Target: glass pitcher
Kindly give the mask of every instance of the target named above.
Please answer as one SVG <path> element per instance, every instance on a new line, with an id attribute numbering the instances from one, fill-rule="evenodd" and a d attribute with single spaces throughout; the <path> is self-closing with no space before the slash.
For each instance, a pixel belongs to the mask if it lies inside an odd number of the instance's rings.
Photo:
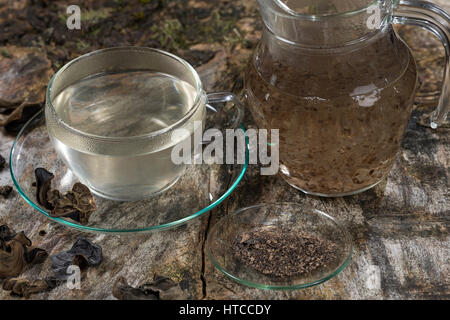
<path id="1" fill-rule="evenodd" d="M 363 0 L 258 0 L 260 11 L 264 25 L 262 38 L 251 60 L 245 81 L 246 95 L 250 110 L 259 128 L 279 129 L 280 173 L 289 184 L 305 193 L 323 196 L 341 196 L 355 194 L 373 187 L 387 175 L 392 167 L 411 113 L 417 80 L 416 64 L 407 45 L 397 36 L 392 27 L 395 23 L 416 25 L 427 29 L 433 33 L 443 42 L 447 56 L 443 87 L 437 109 L 430 117 L 430 127 L 435 128 L 444 121 L 450 105 L 449 57 L 450 17 L 445 11 L 433 4 L 425 1 Z"/>

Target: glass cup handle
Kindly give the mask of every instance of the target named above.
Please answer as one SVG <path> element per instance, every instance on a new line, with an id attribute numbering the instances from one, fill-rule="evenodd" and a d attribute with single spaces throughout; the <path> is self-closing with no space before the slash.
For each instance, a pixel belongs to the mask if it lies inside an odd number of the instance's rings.
<path id="1" fill-rule="evenodd" d="M 392 22 L 394 23 L 419 26 L 431 32 L 440 39 L 445 49 L 446 55 L 446 61 L 444 73 L 444 80 L 437 108 L 430 116 L 430 127 L 435 129 L 446 120 L 447 114 L 450 110 L 450 15 L 438 6 L 427 1 L 415 0 L 399 0 L 395 8 Z"/>
<path id="2" fill-rule="evenodd" d="M 244 111 L 243 107 L 238 97 L 232 93 L 228 92 L 220 92 L 218 93 L 211 93 L 207 94 L 207 101 L 206 106 L 208 111 L 212 112 L 215 117 L 212 122 L 219 121 L 218 126 L 223 128 L 227 128 L 234 129 L 238 127 L 243 119 Z"/>

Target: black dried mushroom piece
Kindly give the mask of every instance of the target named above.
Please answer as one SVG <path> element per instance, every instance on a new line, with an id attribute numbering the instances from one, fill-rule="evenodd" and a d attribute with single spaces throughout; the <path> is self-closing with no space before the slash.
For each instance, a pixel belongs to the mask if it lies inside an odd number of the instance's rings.
<path id="1" fill-rule="evenodd" d="M 80 183 L 75 183 L 72 188 L 72 192 L 75 194 L 75 198 L 76 202 L 75 202 L 77 209 L 83 212 L 92 212 L 96 210 L 96 207 L 94 199 L 88 187 Z"/>
<path id="2" fill-rule="evenodd" d="M 55 189 L 51 189 L 53 190 L 49 190 L 46 194 L 47 198 L 47 202 L 49 203 L 51 208 L 54 208 L 61 197 L 61 195 L 59 191 Z"/>
<path id="3" fill-rule="evenodd" d="M 72 265 L 78 265 L 82 271 L 89 267 L 97 266 L 103 261 L 102 249 L 100 246 L 93 243 L 85 238 L 79 238 L 75 243 L 70 250 L 60 253 L 51 257 L 51 267 L 55 275 L 55 279 L 62 280 L 67 280 L 70 275 L 67 272 L 67 268 Z"/>
<path id="4" fill-rule="evenodd" d="M 145 292 L 139 288 L 130 287 L 124 277 L 119 277 L 115 282 L 113 288 L 113 296 L 119 300 L 159 300 L 155 293 Z"/>
<path id="5" fill-rule="evenodd" d="M 56 278 L 53 276 L 49 277 L 48 276 L 45 280 L 49 289 L 53 289 L 64 283 L 65 282 L 61 280 Z"/>
<path id="6" fill-rule="evenodd" d="M 180 284 L 175 282 L 171 279 L 163 276 L 155 275 L 153 281 L 149 283 L 145 283 L 136 288 L 129 286 L 125 278 L 120 276 L 116 281 L 113 287 L 113 296 L 120 300 L 174 300 L 187 299 L 187 294 L 181 289 Z"/>
<path id="7" fill-rule="evenodd" d="M 15 240 L 11 240 L 4 244 L 5 250 L 0 251 L 0 278 L 4 278 L 13 277 L 20 275 L 25 266 L 24 251 L 24 244 L 20 243 L 21 242 Z"/>
<path id="8" fill-rule="evenodd" d="M 47 209 L 53 209 L 53 205 L 48 201 L 47 194 L 50 189 L 52 179 L 54 178 L 54 175 L 50 172 L 43 168 L 38 168 L 36 169 L 35 170 L 35 174 L 37 185 L 37 193 L 36 197 L 39 204 L 43 206 Z"/>
<path id="9" fill-rule="evenodd" d="M 11 291 L 11 295 L 21 297 L 29 298 L 33 294 L 49 291 L 54 288 L 49 286 L 48 282 L 45 280 L 32 280 L 32 281 L 25 279 L 9 278 L 3 282 L 3 290 L 7 291 Z"/>
<path id="10" fill-rule="evenodd" d="M 7 198 L 11 193 L 13 189 L 11 186 L 0 186 L 0 195 L 4 197 L 5 198 Z"/>
<path id="11" fill-rule="evenodd" d="M 71 192 L 69 191 L 61 196 L 61 197 L 54 202 L 55 204 L 50 214 L 53 217 L 63 217 L 70 218 L 74 220 L 79 222 L 80 220 L 80 216 L 79 212 L 75 207 L 75 195 Z"/>
<path id="12" fill-rule="evenodd" d="M 54 204 L 54 208 L 52 210 L 50 214 L 53 217 L 65 217 L 70 218 L 82 224 L 87 224 L 91 215 L 96 209 L 96 205 L 93 196 L 87 186 L 80 183 L 75 183 L 72 188 L 72 190 L 64 193 L 60 198 L 53 201 L 54 198 L 57 198 L 57 195 L 52 193 L 48 198 L 51 198 Z"/>
<path id="13" fill-rule="evenodd" d="M 46 250 L 39 248 L 33 248 L 31 249 L 26 251 L 25 254 L 25 261 L 28 263 L 35 264 L 39 264 L 45 261 L 48 256 L 48 254 L 46 251 Z"/>
<path id="14" fill-rule="evenodd" d="M 6 164 L 6 161 L 4 157 L 0 155 L 0 170 L 4 169 Z"/>
<path id="15" fill-rule="evenodd" d="M 9 226 L 5 224 L 0 226 L 0 245 L 7 241 L 11 240 L 15 235 L 16 234 L 13 230 L 9 228 Z"/>
<path id="16" fill-rule="evenodd" d="M 24 102 L 18 106 L 4 119 L 0 120 L 0 126 L 3 126 L 7 132 L 15 133 L 19 131 L 27 121 L 41 109 L 42 105 L 38 103 Z"/>
<path id="17" fill-rule="evenodd" d="M 0 278 L 4 278 L 15 277 L 21 274 L 27 265 L 32 265 L 41 263 L 47 258 L 47 252 L 42 249 L 32 247 L 32 243 L 30 239 L 27 238 L 24 232 L 16 233 L 6 225 L 2 225 L 0 228 Z"/>
<path id="18" fill-rule="evenodd" d="M 5 185 L 7 186 L 0 186 L 0 195 L 4 197 L 5 198 L 6 198 L 10 195 L 13 190 L 13 187 L 11 186 Z"/>
<path id="19" fill-rule="evenodd" d="M 72 190 L 61 194 L 59 190 L 51 189 L 51 182 L 54 177 L 52 173 L 43 168 L 37 168 L 35 171 L 37 191 L 37 202 L 50 211 L 50 216 L 57 218 L 69 218 L 81 224 L 87 224 L 91 215 L 96 209 L 95 200 L 88 187 L 78 182 L 73 185 Z"/>

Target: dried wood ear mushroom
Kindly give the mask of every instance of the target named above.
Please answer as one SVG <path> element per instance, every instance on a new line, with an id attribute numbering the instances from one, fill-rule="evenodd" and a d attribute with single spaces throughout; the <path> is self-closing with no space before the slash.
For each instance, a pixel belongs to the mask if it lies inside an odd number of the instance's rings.
<path id="1" fill-rule="evenodd" d="M 103 261 L 102 248 L 85 238 L 79 238 L 75 243 L 70 250 L 63 252 L 51 257 L 51 267 L 55 275 L 55 278 L 61 280 L 66 280 L 71 275 L 67 273 L 67 268 L 72 265 L 78 265 L 82 271 L 89 267 L 97 266 Z"/>
<path id="2" fill-rule="evenodd" d="M 23 102 L 17 107 L 4 119 L 0 121 L 0 126 L 4 127 L 6 131 L 11 132 L 18 132 L 28 120 L 42 108 L 42 104 L 34 103 Z"/>
<path id="3" fill-rule="evenodd" d="M 51 216 L 56 217 L 69 217 L 76 221 L 80 222 L 82 224 L 87 224 L 89 220 L 90 215 L 96 210 L 96 205 L 93 196 L 88 188 L 84 185 L 80 183 L 75 183 L 73 186 L 71 191 L 66 192 L 58 199 L 56 193 L 52 193 L 49 198 L 53 200 L 54 206 L 51 212 Z M 57 198 L 54 200 L 52 199 Z"/>
<path id="4" fill-rule="evenodd" d="M 0 195 L 6 198 L 10 195 L 13 189 L 11 186 L 6 185 L 4 186 L 0 186 Z M 0 155 L 0 171 L 4 169 L 6 165 L 6 161 L 4 157 Z"/>
<path id="5" fill-rule="evenodd" d="M 4 197 L 5 198 L 7 198 L 11 193 L 13 189 L 11 186 L 0 186 L 0 195 Z"/>
<path id="6" fill-rule="evenodd" d="M 153 281 L 149 283 L 145 283 L 136 288 L 129 286 L 125 278 L 120 276 L 116 281 L 113 287 L 113 296 L 120 300 L 180 300 L 187 299 L 187 294 L 181 289 L 180 284 L 175 282 L 171 279 L 163 276 L 155 275 Z"/>
<path id="7" fill-rule="evenodd" d="M 6 161 L 4 157 L 0 155 L 0 170 L 4 169 L 6 164 Z"/>
<path id="8" fill-rule="evenodd" d="M 38 168 L 36 169 L 35 170 L 35 174 L 37 187 L 36 196 L 38 203 L 48 209 L 52 209 L 54 207 L 48 202 L 47 198 L 47 194 L 50 189 L 51 183 L 51 181 L 54 177 L 54 175 L 50 172 L 43 168 Z"/>
<path id="9" fill-rule="evenodd" d="M 45 280 L 32 280 L 32 281 L 25 279 L 9 278 L 3 282 L 3 290 L 7 291 L 11 291 L 11 295 L 28 298 L 33 294 L 49 291 L 54 288 Z"/>
<path id="10" fill-rule="evenodd" d="M 50 211 L 50 216 L 55 217 L 59 217 L 70 218 L 82 224 L 87 224 L 91 215 L 96 209 L 94 198 L 88 187 L 80 183 L 75 183 L 73 186 L 71 191 L 68 191 L 62 194 L 57 189 L 51 189 L 51 182 L 54 177 L 55 176 L 44 168 L 36 168 L 35 173 L 37 184 L 37 202 Z"/>
<path id="11" fill-rule="evenodd" d="M 47 258 L 47 252 L 42 249 L 32 247 L 32 243 L 23 232 L 16 233 L 6 225 L 2 225 L 0 228 L 0 278 L 16 277 L 16 276 L 20 275 L 27 265 L 32 265 L 41 263 Z"/>

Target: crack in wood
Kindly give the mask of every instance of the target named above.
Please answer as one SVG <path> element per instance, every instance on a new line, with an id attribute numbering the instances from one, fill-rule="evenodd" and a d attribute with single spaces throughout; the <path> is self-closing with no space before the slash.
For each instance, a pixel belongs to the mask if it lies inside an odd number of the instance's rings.
<path id="1" fill-rule="evenodd" d="M 205 277 L 206 261 L 205 249 L 205 245 L 210 225 L 211 219 L 211 212 L 208 213 L 208 218 L 207 223 L 204 234 L 202 245 L 202 258 L 201 273 L 200 277 L 202 282 L 202 299 L 205 299 L 207 294 L 206 287 L 207 285 Z"/>
<path id="2" fill-rule="evenodd" d="M 207 293 L 207 282 L 205 277 L 206 265 L 206 255 L 205 251 L 206 243 L 209 232 L 209 230 L 211 226 L 212 215 L 215 210 L 215 208 L 208 213 L 208 218 L 206 223 L 206 227 L 204 232 L 202 246 L 201 248 L 202 252 L 202 261 L 200 278 L 202 283 L 202 298 L 200 299 L 206 299 Z M 225 185 L 225 190 L 228 190 L 233 180 L 234 168 L 230 172 L 227 183 Z M 225 206 L 224 212 L 228 214 L 228 201 L 226 201 Z"/>

